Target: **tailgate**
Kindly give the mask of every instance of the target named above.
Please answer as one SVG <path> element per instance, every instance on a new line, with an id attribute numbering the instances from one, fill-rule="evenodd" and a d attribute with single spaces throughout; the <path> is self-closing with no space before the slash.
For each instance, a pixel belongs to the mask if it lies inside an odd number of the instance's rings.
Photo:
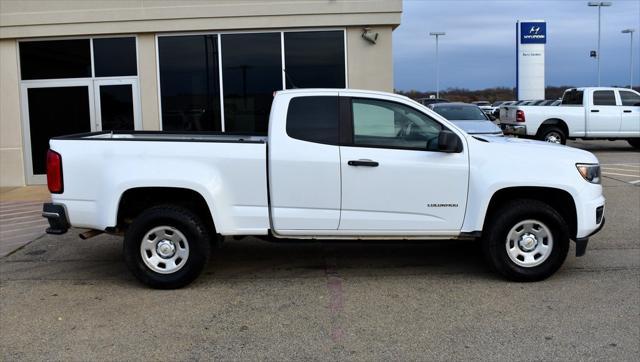
<path id="1" fill-rule="evenodd" d="M 516 124 L 516 112 L 518 108 L 517 106 L 506 106 L 500 108 L 500 122 L 504 124 Z"/>

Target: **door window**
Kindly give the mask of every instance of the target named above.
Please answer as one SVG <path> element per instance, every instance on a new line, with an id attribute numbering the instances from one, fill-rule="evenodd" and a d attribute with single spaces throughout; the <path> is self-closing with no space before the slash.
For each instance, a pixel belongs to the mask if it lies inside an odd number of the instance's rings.
<path id="1" fill-rule="evenodd" d="M 100 119 L 102 130 L 134 130 L 134 106 L 132 84 L 123 84 L 121 85 L 103 85 L 99 86 L 99 99 Z"/>
<path id="2" fill-rule="evenodd" d="M 437 140 L 442 127 L 439 123 L 426 115 L 410 107 L 394 102 L 366 99 L 353 99 L 352 104 L 353 130 L 353 144 L 359 146 L 425 150 L 437 150 Z"/>
<path id="3" fill-rule="evenodd" d="M 90 131 L 91 125 L 91 118 L 89 104 L 89 86 L 70 86 L 68 87 L 53 87 L 31 88 L 27 89 L 29 125 L 32 168 L 33 174 L 46 174 L 46 155 L 50 138 L 63 135 Z"/>
<path id="4" fill-rule="evenodd" d="M 640 95 L 637 94 L 629 91 L 619 91 L 623 107 L 624 106 L 640 106 Z"/>
<path id="5" fill-rule="evenodd" d="M 338 97 L 334 96 L 310 96 L 306 97 L 297 97 L 290 100 L 287 116 L 286 132 L 291 138 L 318 143 L 337 145 L 339 137 L 339 124 Z"/>
<path id="6" fill-rule="evenodd" d="M 597 106 L 615 106 L 616 104 L 615 95 L 614 91 L 594 91 L 593 94 L 593 104 Z"/>

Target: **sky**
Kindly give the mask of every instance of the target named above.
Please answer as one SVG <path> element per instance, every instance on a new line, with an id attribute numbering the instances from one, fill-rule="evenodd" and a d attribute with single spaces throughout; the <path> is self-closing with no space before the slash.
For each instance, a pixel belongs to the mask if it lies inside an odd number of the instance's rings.
<path id="1" fill-rule="evenodd" d="M 435 39 L 428 32 L 441 31 L 447 32 L 439 41 L 440 89 L 455 88 L 479 89 L 499 86 L 515 87 L 515 66 L 516 62 L 515 35 L 517 20 L 547 20 L 547 37 L 545 67 L 546 86 L 592 86 L 597 84 L 597 62 L 589 56 L 589 51 L 597 48 L 598 11 L 596 7 L 587 7 L 587 0 L 541 0 L 535 1 L 497 0 L 404 0 L 401 24 L 393 33 L 393 47 L 395 88 L 399 90 L 435 91 Z M 623 29 L 634 28 L 634 86 L 640 84 L 640 0 L 617 0 L 609 7 L 602 8 L 601 57 L 601 85 L 629 85 L 630 35 L 620 33 Z"/>

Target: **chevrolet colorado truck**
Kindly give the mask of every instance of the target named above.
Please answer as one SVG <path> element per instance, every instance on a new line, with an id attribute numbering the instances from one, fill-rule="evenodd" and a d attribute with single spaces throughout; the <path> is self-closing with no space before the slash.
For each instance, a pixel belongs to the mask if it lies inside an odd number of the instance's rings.
<path id="1" fill-rule="evenodd" d="M 501 107 L 500 122 L 504 133 L 537 139 L 553 143 L 565 144 L 567 139 L 608 139 L 613 140 L 620 139 L 627 140 L 632 147 L 640 148 L 640 93 L 630 89 L 601 87 L 567 89 L 564 93 L 560 106 L 522 106 L 518 105 Z"/>
<path id="2" fill-rule="evenodd" d="M 53 201 L 43 206 L 43 216 L 49 219 L 49 233 L 64 234 L 71 226 L 124 235 L 123 252 L 127 266 L 140 281 L 155 288 L 177 288 L 187 285 L 200 274 L 209 258 L 210 248 L 225 236 L 240 237 L 347 240 L 479 239 L 489 264 L 506 278 L 518 281 L 537 281 L 547 278 L 560 268 L 568 253 L 570 240 L 575 240 L 577 256 L 585 253 L 588 238 L 603 227 L 605 201 L 600 183 L 600 168 L 596 157 L 587 151 L 530 140 L 470 135 L 425 106 L 400 95 L 344 89 L 297 89 L 277 92 L 273 100 L 267 136 L 211 133 L 123 132 L 105 131 L 52 138 L 47 157 L 47 180 Z"/>

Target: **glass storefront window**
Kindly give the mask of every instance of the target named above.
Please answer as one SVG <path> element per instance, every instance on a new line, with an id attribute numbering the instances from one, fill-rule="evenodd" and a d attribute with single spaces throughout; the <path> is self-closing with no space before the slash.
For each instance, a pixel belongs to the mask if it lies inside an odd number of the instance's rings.
<path id="1" fill-rule="evenodd" d="M 282 90 L 281 50 L 281 40 L 280 33 L 264 33 L 260 34 L 225 34 L 221 36 L 222 42 L 222 63 L 224 98 L 225 131 L 267 134 L 269 114 L 273 97 L 273 91 Z"/>
<path id="2" fill-rule="evenodd" d="M 163 36 L 158 38 L 158 46 L 162 116 L 162 128 L 166 131 L 182 130 L 191 131 L 219 131 L 221 122 L 220 108 L 217 45 L 217 35 L 194 35 L 190 36 Z"/>
<path id="3" fill-rule="evenodd" d="M 20 42 L 19 46 L 20 54 L 20 68 L 22 80 L 46 79 L 75 78 L 91 77 L 91 66 L 90 39 L 72 39 L 70 40 L 36 41 Z"/>
<path id="4" fill-rule="evenodd" d="M 130 76 L 137 76 L 136 39 L 133 37 L 125 37 L 123 38 L 97 38 L 93 39 L 93 47 L 95 75 L 97 77 Z"/>
<path id="5" fill-rule="evenodd" d="M 346 86 L 345 77 L 344 31 L 312 31 L 308 32 L 284 32 L 285 61 L 287 88 L 342 88 Z"/>

